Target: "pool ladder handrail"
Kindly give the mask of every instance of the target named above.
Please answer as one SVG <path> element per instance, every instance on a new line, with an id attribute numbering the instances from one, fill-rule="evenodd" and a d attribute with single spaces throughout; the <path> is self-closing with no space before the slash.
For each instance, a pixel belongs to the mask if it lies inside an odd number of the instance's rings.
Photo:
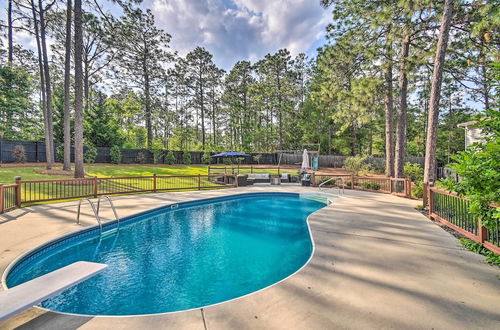
<path id="1" fill-rule="evenodd" d="M 101 199 L 106 199 L 108 202 L 114 214 L 115 218 L 115 219 L 117 222 L 117 228 L 116 228 L 118 231 L 120 224 L 120 219 L 118 215 L 115 207 L 110 197 L 106 195 L 105 195 L 98 197 L 97 208 L 97 215 L 99 215 L 100 205 Z"/>
<path id="2" fill-rule="evenodd" d="M 341 177 L 333 177 L 325 181 L 318 185 L 319 190 L 323 191 L 327 189 L 326 186 L 324 189 L 323 187 L 324 185 L 333 180 L 335 180 L 335 185 L 338 179 L 342 180 L 341 181 L 342 187 L 342 191 L 340 186 L 339 186 L 332 188 L 328 188 L 331 189 L 337 188 L 338 190 L 339 195 L 342 194 L 344 194 L 344 186 L 345 188 L 344 179 Z"/>
<path id="3" fill-rule="evenodd" d="M 102 233 L 102 225 L 101 220 L 97 211 L 95 205 L 91 200 L 87 198 L 84 198 L 79 201 L 78 206 L 76 224 L 79 225 L 80 223 L 81 205 L 83 201 L 87 201 L 88 203 L 91 207 L 93 211 L 95 217 L 98 223 L 100 228 L 100 232 Z"/>
<path id="4" fill-rule="evenodd" d="M 88 202 L 92 209 L 95 217 L 99 225 L 100 229 L 100 233 L 102 234 L 102 223 L 101 219 L 99 215 L 101 200 L 102 198 L 106 199 L 109 203 L 114 214 L 115 218 L 117 222 L 117 230 L 119 229 L 120 221 L 120 219 L 118 215 L 115 207 L 110 197 L 106 195 L 102 196 L 99 196 L 97 203 L 97 208 L 95 207 L 95 203 L 93 203 L 90 199 L 86 198 L 84 198 L 79 201 L 77 215 L 77 219 L 75 223 L 80 224 L 79 218 L 80 219 L 81 204 L 84 200 Z"/>

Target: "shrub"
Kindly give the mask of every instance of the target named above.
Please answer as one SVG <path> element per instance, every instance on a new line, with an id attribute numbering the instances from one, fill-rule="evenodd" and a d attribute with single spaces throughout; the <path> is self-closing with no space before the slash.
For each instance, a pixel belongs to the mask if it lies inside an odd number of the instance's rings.
<path id="1" fill-rule="evenodd" d="M 24 146 L 20 145 L 16 145 L 14 148 L 14 150 L 12 152 L 12 157 L 13 157 L 15 162 L 18 163 L 25 163 L 26 161 L 26 152 Z"/>
<path id="2" fill-rule="evenodd" d="M 139 151 L 136 158 L 136 162 L 140 164 L 145 164 L 146 162 L 146 155 L 144 151 Z"/>
<path id="3" fill-rule="evenodd" d="M 64 160 L 64 145 L 59 145 L 56 149 L 56 151 L 55 158 L 57 162 L 63 162 Z"/>
<path id="4" fill-rule="evenodd" d="M 90 144 L 89 143 L 86 147 L 86 149 L 84 155 L 84 162 L 87 163 L 94 163 L 97 156 L 97 149 L 94 145 Z"/>
<path id="5" fill-rule="evenodd" d="M 114 146 L 112 146 L 110 150 L 110 154 L 111 162 L 114 164 L 119 164 L 121 163 L 122 157 L 120 148 L 116 145 Z"/>
<path id="6" fill-rule="evenodd" d="M 212 160 L 212 159 L 209 152 L 204 152 L 202 156 L 202 160 L 201 158 L 203 164 L 211 164 Z"/>
<path id="7" fill-rule="evenodd" d="M 416 186 L 412 188 L 412 195 L 415 197 L 419 198 L 423 198 L 424 189 L 423 185 L 423 181 L 418 181 L 416 184 Z"/>
<path id="8" fill-rule="evenodd" d="M 380 184 L 373 182 L 363 182 L 361 185 L 362 188 L 364 189 L 375 190 L 379 190 L 380 188 Z"/>
<path id="9" fill-rule="evenodd" d="M 424 170 L 419 164 L 407 162 L 404 166 L 404 176 L 409 179 L 413 182 L 416 183 L 420 181 L 423 181 Z"/>
<path id="10" fill-rule="evenodd" d="M 259 165 L 260 163 L 260 159 L 262 158 L 262 154 L 258 154 L 253 156 L 253 160 L 257 162 Z"/>
<path id="11" fill-rule="evenodd" d="M 344 168 L 348 170 L 354 175 L 358 175 L 360 171 L 370 171 L 371 167 L 370 165 L 365 163 L 367 157 L 363 156 L 351 156 L 353 157 L 349 157 L 345 160 L 344 167 Z"/>
<path id="12" fill-rule="evenodd" d="M 455 162 L 448 166 L 462 179 L 459 183 L 452 180 L 446 180 L 442 182 L 446 189 L 457 192 L 459 195 L 468 197 L 470 201 L 470 211 L 474 217 L 482 219 L 484 226 L 491 230 L 497 230 L 496 227 L 500 218 L 500 207 L 490 207 L 489 204 L 500 204 L 500 110 L 493 110 L 491 109 L 486 111 L 486 116 L 477 118 L 478 122 L 477 127 L 481 128 L 485 137 L 484 142 L 474 143 L 465 150 L 452 157 Z"/>
<path id="13" fill-rule="evenodd" d="M 187 151 L 184 151 L 183 154 L 183 163 L 186 165 L 190 165 L 192 161 L 191 157 L 191 153 Z"/>
<path id="14" fill-rule="evenodd" d="M 459 240 L 463 247 L 466 249 L 479 254 L 486 256 L 486 260 L 485 261 L 491 264 L 495 265 L 500 266 L 500 255 L 494 253 L 494 252 L 490 251 L 482 246 L 482 244 L 473 241 L 467 238 L 460 238 Z"/>
<path id="15" fill-rule="evenodd" d="M 175 164 L 176 160 L 176 158 L 173 152 L 172 151 L 168 151 L 167 156 L 166 154 L 166 158 L 165 160 L 166 164 L 172 165 Z"/>
<path id="16" fill-rule="evenodd" d="M 228 165 L 232 165 L 233 163 L 231 159 L 232 158 L 227 157 L 225 158 L 223 158 L 223 164 Z"/>
<path id="17" fill-rule="evenodd" d="M 151 151 L 153 155 L 153 160 L 154 164 L 160 164 L 162 163 L 163 151 L 161 148 L 153 148 Z"/>

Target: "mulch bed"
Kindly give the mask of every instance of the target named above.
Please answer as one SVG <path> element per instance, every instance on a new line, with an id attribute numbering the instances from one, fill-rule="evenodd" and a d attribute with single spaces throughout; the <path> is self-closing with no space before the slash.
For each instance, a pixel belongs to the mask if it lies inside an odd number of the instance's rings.
<path id="1" fill-rule="evenodd" d="M 73 176 L 74 174 L 74 172 L 70 170 L 54 169 L 49 170 L 45 169 L 46 170 L 40 170 L 36 171 L 36 173 L 46 175 L 69 176 Z"/>

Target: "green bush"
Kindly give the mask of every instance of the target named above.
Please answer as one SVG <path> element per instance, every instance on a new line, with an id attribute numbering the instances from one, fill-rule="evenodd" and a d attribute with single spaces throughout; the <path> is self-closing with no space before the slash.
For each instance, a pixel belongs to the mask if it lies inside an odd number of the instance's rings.
<path id="1" fill-rule="evenodd" d="M 183 163 L 186 165 L 190 165 L 192 162 L 191 153 L 187 151 L 184 151 L 183 154 Z"/>
<path id="2" fill-rule="evenodd" d="M 159 148 L 152 148 L 151 151 L 153 155 L 153 160 L 154 164 L 161 164 L 162 162 L 163 153 L 163 149 Z"/>
<path id="3" fill-rule="evenodd" d="M 202 156 L 202 160 L 201 158 L 203 164 L 211 164 L 212 160 L 211 156 L 209 152 L 204 152 Z"/>
<path id="4" fill-rule="evenodd" d="M 257 162 L 259 165 L 260 163 L 260 159 L 262 158 L 262 154 L 258 154 L 253 156 L 253 160 Z"/>
<path id="5" fill-rule="evenodd" d="M 361 185 L 361 186 L 363 189 L 376 190 L 380 190 L 380 184 L 373 182 L 363 182 Z"/>
<path id="6" fill-rule="evenodd" d="M 354 175 L 358 175 L 360 171 L 368 171 L 372 170 L 370 165 L 365 163 L 368 157 L 364 156 L 358 156 L 360 155 L 356 156 L 349 157 L 345 160 L 344 164 L 344 168 L 348 170 Z"/>
<path id="7" fill-rule="evenodd" d="M 87 146 L 86 144 L 86 149 L 84 155 L 84 162 L 87 163 L 94 163 L 97 156 L 97 148 L 92 144 L 88 144 Z"/>
<path id="8" fill-rule="evenodd" d="M 460 238 L 459 240 L 463 247 L 468 250 L 486 256 L 486 257 L 485 261 L 491 264 L 498 266 L 500 266 L 500 255 L 496 254 L 493 252 L 485 248 L 479 243 L 471 240 L 467 238 Z"/>
<path id="9" fill-rule="evenodd" d="M 57 162 L 63 162 L 64 160 L 64 145 L 62 144 L 57 147 L 56 150 L 55 158 Z"/>
<path id="10" fill-rule="evenodd" d="M 233 163 L 231 158 L 227 157 L 225 158 L 223 158 L 223 164 L 228 165 L 232 165 Z"/>
<path id="11" fill-rule="evenodd" d="M 485 141 L 480 143 L 476 143 L 451 158 L 456 162 L 448 165 L 461 179 L 460 183 L 453 180 L 444 180 L 442 183 L 446 189 L 457 192 L 459 195 L 468 197 L 470 201 L 470 211 L 475 217 L 483 220 L 483 225 L 490 230 L 494 230 L 500 220 L 500 207 L 490 207 L 489 204 L 500 204 L 500 110 L 487 110 L 484 116 L 477 118 L 478 124 L 475 126 L 481 128 L 485 137 Z"/>
<path id="12" fill-rule="evenodd" d="M 166 158 L 165 160 L 166 164 L 172 165 L 175 164 L 176 160 L 174 153 L 172 151 L 168 151 L 167 156 L 166 154 Z"/>
<path id="13" fill-rule="evenodd" d="M 122 159 L 122 156 L 120 148 L 116 145 L 110 148 L 110 154 L 111 162 L 114 164 L 120 164 Z"/>
<path id="14" fill-rule="evenodd" d="M 423 185 L 423 181 L 418 181 L 416 184 L 416 186 L 412 188 L 412 195 L 417 198 L 423 198 L 424 189 Z"/>
<path id="15" fill-rule="evenodd" d="M 411 163 L 407 162 L 404 166 L 404 176 L 409 179 L 413 182 L 416 183 L 420 181 L 423 181 L 424 171 L 424 170 L 419 164 L 415 163 Z"/>

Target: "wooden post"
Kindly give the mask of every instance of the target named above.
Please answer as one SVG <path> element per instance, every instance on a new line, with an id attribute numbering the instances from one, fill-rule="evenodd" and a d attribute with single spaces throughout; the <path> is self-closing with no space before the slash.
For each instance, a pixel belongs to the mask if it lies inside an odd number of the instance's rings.
<path id="1" fill-rule="evenodd" d="M 93 177 L 93 192 L 94 198 L 97 198 L 98 196 L 98 185 L 97 176 Z"/>
<path id="2" fill-rule="evenodd" d="M 153 175 L 153 192 L 157 192 L 157 176 L 155 172 Z"/>
<path id="3" fill-rule="evenodd" d="M 228 174 L 227 173 L 227 168 L 225 165 L 224 170 L 224 175 Z"/>
<path id="4" fill-rule="evenodd" d="M 423 207 L 425 208 L 427 206 L 428 200 L 428 185 L 427 183 L 423 183 Z"/>
<path id="5" fill-rule="evenodd" d="M 201 190 L 201 174 L 198 174 L 198 180 L 197 178 L 198 186 L 198 190 Z"/>
<path id="6" fill-rule="evenodd" d="M 234 182 L 236 188 L 237 186 L 238 188 L 238 178 L 236 174 L 235 176 L 233 176 L 234 180 L 235 184 Z"/>
<path id="7" fill-rule="evenodd" d="M 251 174 L 253 174 L 253 165 L 250 166 Z"/>
<path id="8" fill-rule="evenodd" d="M 411 198 L 411 180 L 407 179 L 406 180 L 406 196 L 407 198 Z"/>
<path id="9" fill-rule="evenodd" d="M 21 207 L 22 200 L 21 199 L 21 192 L 22 186 L 21 182 L 20 182 L 22 178 L 20 176 L 16 176 L 15 178 L 16 184 L 16 203 L 17 207 Z"/>
<path id="10" fill-rule="evenodd" d="M 432 215 L 434 208 L 432 194 L 432 189 L 430 183 L 428 186 L 428 192 L 427 196 L 428 200 L 428 215 L 429 219 L 433 219 Z"/>
<path id="11" fill-rule="evenodd" d="M 3 184 L 0 184 L 0 213 L 1 215 L 4 211 L 4 191 Z"/>
<path id="12" fill-rule="evenodd" d="M 478 231 L 479 239 L 481 244 L 485 242 L 487 238 L 487 228 L 482 225 L 482 220 L 480 219 L 478 219 Z"/>
<path id="13" fill-rule="evenodd" d="M 392 195 L 393 192 L 393 182 L 392 178 L 389 178 L 389 187 L 390 185 L 389 191 Z"/>
<path id="14" fill-rule="evenodd" d="M 210 173 L 211 169 L 211 168 L 209 164 L 208 167 L 208 175 L 212 174 Z"/>

